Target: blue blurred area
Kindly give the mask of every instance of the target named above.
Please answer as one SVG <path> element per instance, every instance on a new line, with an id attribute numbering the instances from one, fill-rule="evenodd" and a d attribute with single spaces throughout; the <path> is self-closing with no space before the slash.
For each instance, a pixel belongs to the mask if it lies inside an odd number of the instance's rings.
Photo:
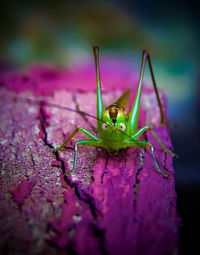
<path id="1" fill-rule="evenodd" d="M 1 30 L 0 51 L 0 58 L 14 62 L 19 68 L 36 61 L 49 61 L 54 63 L 58 66 L 64 66 L 85 61 L 91 54 L 91 46 L 95 43 L 100 45 L 102 55 L 129 56 L 137 63 L 138 69 L 132 71 L 139 74 L 142 50 L 147 47 L 150 51 L 155 75 L 158 84 L 166 93 L 168 97 L 168 110 L 171 123 L 179 127 L 171 129 L 171 134 L 176 153 L 180 155 L 180 159 L 175 161 L 176 179 L 176 185 L 178 196 L 178 208 L 184 224 L 180 231 L 182 254 L 190 254 L 189 249 L 193 241 L 187 244 L 182 240 L 189 239 L 187 232 L 194 231 L 190 228 L 197 220 L 200 189 L 200 174 L 199 170 L 200 158 L 199 144 L 200 140 L 199 129 L 200 122 L 199 113 L 200 102 L 199 73 L 199 30 L 200 20 L 198 4 L 194 1 L 147 1 L 143 0 L 127 1 L 104 0 L 100 2 L 88 1 L 33 1 L 23 1 L 11 1 L 0 3 L 1 15 L 0 26 Z M 149 72 L 147 70 L 144 80 L 146 84 L 151 84 Z"/>

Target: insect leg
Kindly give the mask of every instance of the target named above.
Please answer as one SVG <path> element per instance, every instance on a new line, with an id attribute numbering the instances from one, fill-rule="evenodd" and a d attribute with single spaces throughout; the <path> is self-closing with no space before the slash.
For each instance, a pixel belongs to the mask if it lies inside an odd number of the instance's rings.
<path id="1" fill-rule="evenodd" d="M 139 81 L 137 91 L 133 105 L 131 111 L 129 118 L 127 129 L 128 134 L 131 136 L 136 132 L 138 124 L 139 111 L 140 107 L 140 102 L 142 85 L 145 67 L 147 61 L 148 61 L 151 75 L 154 88 L 159 106 L 160 110 L 161 118 L 161 124 L 164 125 L 166 124 L 165 121 L 163 110 L 157 87 L 155 80 L 151 63 L 150 55 L 148 50 L 144 50 L 142 56 L 142 62 L 140 72 Z"/>
<path id="2" fill-rule="evenodd" d="M 150 71 L 153 84 L 157 99 L 160 111 L 160 113 L 161 119 L 160 120 L 162 125 L 166 125 L 163 109 L 159 94 L 155 79 L 152 66 L 151 61 L 150 54 L 148 50 L 146 48 L 143 52 L 146 56 L 147 54 L 147 58 L 149 66 Z"/>
<path id="3" fill-rule="evenodd" d="M 96 45 L 93 46 L 93 50 L 95 61 L 96 76 L 97 90 L 97 120 L 98 132 L 101 128 L 101 126 L 102 124 L 100 120 L 101 120 L 102 112 L 104 110 L 102 98 L 101 89 L 100 75 L 99 68 L 99 47 Z"/>
<path id="4" fill-rule="evenodd" d="M 78 145 L 90 146 L 94 146 L 103 147 L 103 144 L 101 139 L 97 140 L 89 139 L 91 140 L 81 140 L 76 142 L 75 145 L 75 152 L 74 163 L 72 172 L 75 172 L 77 163 L 78 149 Z"/>
<path id="5" fill-rule="evenodd" d="M 77 127 L 67 139 L 62 145 L 57 148 L 51 150 L 54 152 L 58 151 L 64 148 L 69 141 L 73 138 L 78 131 L 80 131 L 84 133 L 87 137 L 91 139 L 99 141 L 98 140 L 100 139 L 98 138 L 91 133 L 85 129 L 80 127 Z"/>
<path id="6" fill-rule="evenodd" d="M 129 140 L 124 144 L 123 148 L 128 147 L 150 147 L 154 163 L 156 167 L 157 172 L 161 174 L 166 177 L 168 177 L 168 174 L 160 169 L 160 168 L 157 162 L 154 151 L 154 147 L 153 146 L 150 142 L 146 141 Z"/>
<path id="7" fill-rule="evenodd" d="M 152 129 L 148 126 L 145 126 L 142 128 L 134 134 L 131 138 L 131 139 L 136 140 L 146 131 L 149 130 L 151 133 L 155 138 L 166 153 L 168 153 L 172 156 L 173 156 L 177 155 L 170 150 L 166 148 L 166 147 L 158 137 Z"/>

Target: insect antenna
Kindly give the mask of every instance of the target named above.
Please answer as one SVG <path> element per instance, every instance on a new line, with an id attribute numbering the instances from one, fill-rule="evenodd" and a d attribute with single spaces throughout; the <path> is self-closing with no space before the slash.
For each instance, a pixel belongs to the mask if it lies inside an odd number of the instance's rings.
<path id="1" fill-rule="evenodd" d="M 96 120 L 100 120 L 102 123 L 106 123 L 110 128 L 114 128 L 106 122 L 99 118 L 90 114 L 80 110 L 71 108 L 66 106 L 63 106 L 52 103 L 46 102 L 47 101 L 33 99 L 21 97 L 14 97 L 15 102 L 16 101 L 19 100 L 19 101 L 27 103 L 31 105 L 37 105 L 50 107 L 66 111 L 78 113 L 78 114 L 86 116 L 92 118 Z M 125 132 L 117 128 L 116 130 L 122 133 L 126 136 L 131 139 L 131 137 Z"/>
<path id="2" fill-rule="evenodd" d="M 19 100 L 23 102 L 27 103 L 31 105 L 39 105 L 55 108 L 71 112 L 74 112 L 79 114 L 82 115 L 98 120 L 99 120 L 103 123 L 107 123 L 106 122 L 98 118 L 97 117 L 83 111 L 76 109 L 75 109 L 68 107 L 59 105 L 52 103 L 47 102 L 42 100 L 37 100 L 28 98 L 20 97 L 14 97 L 14 100 Z"/>

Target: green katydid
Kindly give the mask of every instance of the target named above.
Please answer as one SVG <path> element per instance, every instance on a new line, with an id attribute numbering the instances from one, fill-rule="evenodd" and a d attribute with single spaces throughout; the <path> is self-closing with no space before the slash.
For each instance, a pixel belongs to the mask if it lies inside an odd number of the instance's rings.
<path id="1" fill-rule="evenodd" d="M 144 73 L 146 63 L 148 60 L 151 75 L 155 92 L 157 99 L 160 111 L 161 121 L 161 125 L 166 125 L 162 106 L 157 87 L 155 80 L 151 63 L 149 51 L 145 50 L 143 51 L 141 68 L 140 71 L 139 82 L 134 102 L 130 113 L 128 114 L 125 109 L 128 104 L 130 93 L 130 89 L 124 92 L 120 98 L 108 107 L 104 109 L 102 98 L 101 87 L 100 75 L 99 68 L 99 47 L 95 45 L 93 48 L 95 63 L 96 74 L 97 92 L 97 125 L 98 129 L 99 137 L 96 136 L 87 130 L 81 127 L 77 127 L 67 139 L 60 147 L 53 149 L 54 152 L 58 151 L 64 148 L 77 132 L 81 131 L 90 139 L 77 141 L 75 144 L 75 154 L 73 168 L 72 172 L 75 172 L 77 164 L 78 146 L 82 145 L 87 146 L 96 146 L 104 148 L 108 151 L 109 154 L 117 154 L 120 149 L 126 148 L 131 146 L 136 147 L 150 147 L 152 155 L 157 171 L 165 176 L 168 176 L 168 174 L 160 169 L 156 159 L 153 146 L 150 142 L 146 141 L 142 141 L 138 140 L 141 135 L 148 129 L 158 142 L 164 151 L 172 156 L 176 155 L 166 147 L 149 126 L 145 126 L 138 130 L 138 121 L 140 105 L 141 92 Z"/>

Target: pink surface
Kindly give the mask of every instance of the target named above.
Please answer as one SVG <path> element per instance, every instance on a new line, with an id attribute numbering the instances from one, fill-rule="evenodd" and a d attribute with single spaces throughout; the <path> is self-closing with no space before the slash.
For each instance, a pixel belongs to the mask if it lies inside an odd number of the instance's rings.
<path id="1" fill-rule="evenodd" d="M 20 184 L 18 186 L 16 190 L 10 190 L 11 193 L 13 197 L 13 200 L 20 205 L 20 206 L 24 204 L 25 200 L 29 195 L 30 194 L 32 189 L 33 189 L 33 185 L 34 186 L 32 182 L 28 182 L 27 180 L 22 180 Z"/>
<path id="2" fill-rule="evenodd" d="M 96 83 L 95 68 L 93 61 L 83 66 L 75 66 L 69 69 L 56 69 L 51 65 L 36 65 L 22 71 L 16 71 L 0 72 L 0 79 L 2 84 L 8 88 L 17 92 L 21 92 L 29 90 L 36 96 L 41 95 L 51 95 L 55 91 L 61 90 L 82 91 L 80 92 L 94 91 L 96 90 L 95 81 Z M 113 89 L 128 88 L 133 86 L 131 85 L 138 81 L 139 73 L 136 77 L 134 74 L 134 65 L 129 61 L 124 62 L 123 59 L 107 58 L 103 58 L 101 62 L 102 90 L 103 92 L 107 92 Z"/>
<path id="3" fill-rule="evenodd" d="M 91 147 L 80 147 L 79 151 L 77 171 L 75 175 L 63 175 L 71 170 L 74 156 L 73 150 L 75 141 L 86 138 L 79 132 L 63 151 L 54 154 L 50 149 L 61 144 L 68 134 L 74 130 L 75 126 L 80 125 L 95 133 L 96 121 L 78 114 L 40 105 L 29 105 L 19 100 L 13 100 L 13 92 L 20 92 L 20 97 L 31 97 L 36 100 L 39 95 L 45 95 L 50 97 L 43 97 L 44 101 L 68 106 L 74 109 L 79 109 L 94 115 L 96 102 L 94 72 L 86 67 L 76 71 L 68 70 L 57 71 L 51 67 L 38 66 L 24 71 L 26 78 L 22 74 L 1 73 L 2 82 L 0 106 L 1 164 L 0 210 L 1 240 L 2 248 L 8 254 L 138 254 L 153 255 L 176 254 L 178 250 L 178 232 L 179 220 L 176 210 L 176 196 L 174 184 L 174 173 L 171 156 L 165 153 L 149 132 L 140 139 L 151 141 L 154 146 L 160 168 L 169 173 L 169 178 L 164 177 L 156 172 L 154 163 L 149 149 L 131 148 L 120 151 L 117 156 L 109 156 L 105 150 Z M 159 126 L 159 111 L 151 89 L 144 88 L 142 108 L 140 114 L 140 126 L 145 125 L 146 121 L 153 126 L 156 133 L 168 148 L 172 148 L 167 128 Z M 134 86 L 133 95 L 137 85 L 135 76 L 131 74 L 129 68 L 119 68 L 119 73 L 110 69 L 102 71 L 102 80 L 105 79 L 106 91 L 102 96 L 106 106 L 111 103 L 120 93 L 113 89 L 115 84 L 119 88 L 124 88 L 124 84 Z M 121 84 L 120 77 L 126 82 Z M 144 103 L 150 100 L 150 106 Z M 165 106 L 164 95 L 162 101 Z M 120 82 L 115 81 L 117 76 Z M 106 83 L 107 77 L 110 82 Z"/>

